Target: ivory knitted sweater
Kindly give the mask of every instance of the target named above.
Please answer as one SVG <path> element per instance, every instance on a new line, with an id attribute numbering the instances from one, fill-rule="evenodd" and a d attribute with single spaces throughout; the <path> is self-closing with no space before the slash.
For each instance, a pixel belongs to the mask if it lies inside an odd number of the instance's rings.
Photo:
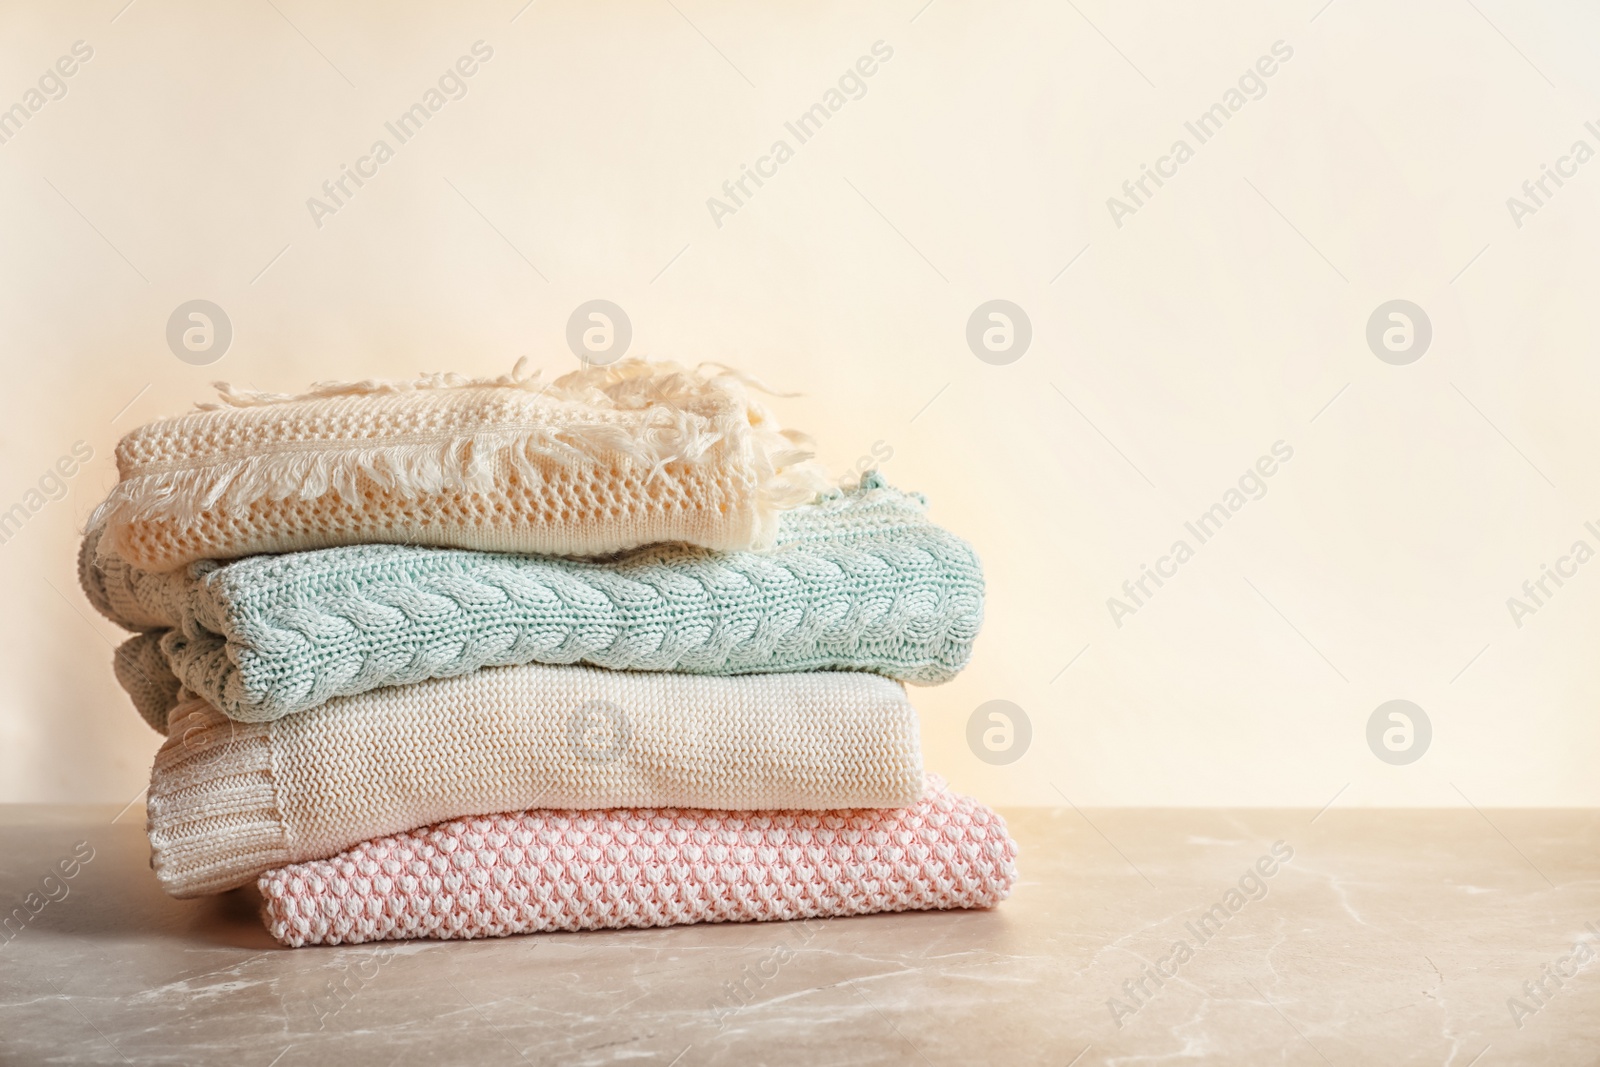
<path id="1" fill-rule="evenodd" d="M 800 919 L 894 911 L 994 906 L 1008 895 L 1015 878 L 1015 847 L 1000 816 L 930 776 L 928 794 L 904 809 L 825 812 L 770 811 L 748 813 L 686 810 L 532 811 L 461 820 L 363 843 L 333 859 L 292 865 L 262 875 L 263 917 L 272 936 L 287 945 L 359 943 L 404 938 L 473 938 L 532 932 L 661 926 L 682 923 Z"/>
<path id="2" fill-rule="evenodd" d="M 916 716 L 899 684 L 873 674 L 832 672 L 716 677 L 530 665 L 498 668 L 336 699 L 316 710 L 261 724 L 237 723 L 186 692 L 170 715 L 168 739 L 156 755 L 148 801 L 148 828 L 156 873 L 166 891 L 182 898 L 233 888 L 274 866 L 330 856 L 365 839 L 468 815 L 528 808 L 697 807 L 734 809 L 887 807 L 909 804 L 921 793 L 922 773 Z"/>
<path id="3" fill-rule="evenodd" d="M 90 522 L 106 531 L 100 547 L 147 571 L 171 571 L 193 561 L 350 544 L 392 542 L 559 555 L 599 555 L 657 542 L 680 541 L 722 551 L 771 544 L 778 511 L 812 498 L 825 482 L 800 445 L 801 435 L 783 431 L 749 394 L 749 381 L 731 372 L 703 374 L 670 364 L 630 360 L 607 367 L 590 367 L 543 384 L 520 363 L 512 375 L 490 380 L 438 374 L 403 382 L 322 383 L 300 397 L 253 392 L 219 384 L 221 403 L 146 425 L 125 436 L 116 451 L 121 480 Z"/>
<path id="4" fill-rule="evenodd" d="M 971 546 L 928 521 L 922 498 L 888 488 L 873 474 L 858 488 L 782 514 L 775 548 L 722 554 L 685 546 L 653 546 L 603 563 L 391 545 L 364 545 L 216 563 L 202 561 L 174 574 L 152 574 L 96 553 L 91 533 L 80 557 L 80 578 L 91 601 L 111 619 L 130 629 L 170 627 L 130 641 L 118 654 L 119 674 L 147 718 L 166 716 L 171 694 L 149 685 L 151 666 L 164 660 L 183 685 L 235 720 L 266 721 L 313 707 L 331 698 L 499 665 L 579 662 L 620 669 L 720 674 L 864 668 L 918 684 L 944 682 L 965 665 L 982 621 L 983 577 Z"/>

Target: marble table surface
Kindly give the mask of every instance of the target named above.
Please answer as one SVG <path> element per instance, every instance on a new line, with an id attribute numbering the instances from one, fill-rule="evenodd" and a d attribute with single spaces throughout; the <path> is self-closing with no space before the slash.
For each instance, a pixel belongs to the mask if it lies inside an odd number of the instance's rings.
<path id="1" fill-rule="evenodd" d="M 1011 810 L 1005 813 L 1021 851 L 1015 895 L 994 911 L 877 916 L 798 924 L 731 925 L 294 950 L 276 947 L 259 924 L 250 890 L 196 902 L 166 899 L 150 874 L 139 809 L 0 806 L 0 914 L 25 915 L 0 931 L 0 1064 L 227 1064 L 231 1067 L 461 1063 L 661 1064 L 1109 1064 L 1596 1064 L 1600 1047 L 1600 810 Z"/>

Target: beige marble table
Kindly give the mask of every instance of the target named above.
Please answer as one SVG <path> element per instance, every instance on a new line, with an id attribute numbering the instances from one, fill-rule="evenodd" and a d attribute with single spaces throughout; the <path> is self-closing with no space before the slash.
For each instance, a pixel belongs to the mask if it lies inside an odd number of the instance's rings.
<path id="1" fill-rule="evenodd" d="M 1078 1064 L 1595 1064 L 1600 1047 L 1600 811 L 1279 811 L 1015 809 L 1006 813 L 1021 850 L 1021 881 L 1010 901 L 990 912 L 878 916 L 802 924 L 732 925 L 337 948 L 280 949 L 262 932 L 248 891 L 190 903 L 165 898 L 149 872 L 138 812 L 108 809 L 0 807 L 0 908 L 28 913 L 0 933 L 0 1064 L 94 1063 L 271 1065 L 510 1064 Z"/>

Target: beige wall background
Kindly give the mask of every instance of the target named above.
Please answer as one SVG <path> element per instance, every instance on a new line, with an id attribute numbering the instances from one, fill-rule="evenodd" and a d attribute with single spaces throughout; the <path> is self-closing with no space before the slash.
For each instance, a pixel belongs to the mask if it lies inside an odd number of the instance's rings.
<path id="1" fill-rule="evenodd" d="M 1599 19 L 1593 6 L 1489 1 L 1184 4 L 898 2 L 789 5 L 683 1 L 316 5 L 298 0 L 97 2 L 0 6 L 0 108 L 23 105 L 0 148 L 0 506 L 29 512 L 0 550 L 0 801 L 128 801 L 140 792 L 157 739 L 132 713 L 110 673 L 115 628 L 91 612 L 72 577 L 77 530 L 114 478 L 113 443 L 137 423 L 207 398 L 215 378 L 292 391 L 315 379 L 506 371 L 523 354 L 551 372 L 576 367 L 564 330 L 579 303 L 603 297 L 627 311 L 635 356 L 726 361 L 803 395 L 779 408 L 841 473 L 877 454 L 890 481 L 928 494 L 935 517 L 977 544 L 989 569 L 989 617 L 971 668 L 952 684 L 918 692 L 928 765 L 994 803 L 1109 805 L 1584 805 L 1600 803 L 1600 562 L 1561 562 L 1579 541 L 1600 550 L 1600 375 L 1593 313 L 1600 217 L 1600 151 Z M 234 338 L 215 363 L 190 366 L 168 349 L 168 316 L 194 298 L 223 308 Z M 1368 718 L 1394 698 L 1423 708 L 1433 734 L 1420 760 L 1393 766 L 1368 747 Z M 980 360 L 967 343 L 968 317 L 995 298 L 1025 311 L 1032 343 L 1004 366 Z M 992 699 L 1023 709 L 1032 741 L 995 766 L 968 747 L 968 720 Z M 406 144 L 384 130 L 478 42 L 492 53 Z M 1393 299 L 1422 309 L 1432 341 L 1383 361 L 1367 343 L 1368 318 Z M 877 45 L 891 52 L 803 145 L 786 129 Z M 335 212 L 315 219 L 306 202 L 383 139 L 395 151 Z M 1253 500 L 1227 494 L 1278 441 L 1291 451 Z M 771 175 L 729 214 L 706 203 L 758 162 Z M 1204 545 L 1184 527 L 1217 503 L 1241 505 Z M 94 456 L 60 486 L 45 474 L 79 442 Z M 1185 126 L 1220 102 L 1229 117 L 1204 143 Z M 1121 589 L 1148 565 L 1171 575 L 1134 602 Z M 1548 565 L 1569 572 L 1534 603 L 1522 590 Z M 794 150 L 780 166 L 760 162 L 779 138 Z M 1145 165 L 1170 176 L 1126 195 Z M 1193 558 L 1162 562 L 1181 538 Z"/>

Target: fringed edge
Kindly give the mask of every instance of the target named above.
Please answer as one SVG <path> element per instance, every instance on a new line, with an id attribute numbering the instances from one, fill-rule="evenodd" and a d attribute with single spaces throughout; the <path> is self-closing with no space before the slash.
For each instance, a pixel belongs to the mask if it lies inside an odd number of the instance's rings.
<path id="1" fill-rule="evenodd" d="M 541 478 L 540 459 L 567 464 L 609 462 L 619 458 L 649 466 L 654 478 L 670 463 L 702 464 L 732 458 L 745 465 L 757 481 L 757 542 L 775 537 L 777 512 L 814 500 L 829 484 L 803 433 L 781 429 L 769 412 L 749 395 L 752 390 L 770 392 L 760 381 L 719 366 L 712 375 L 666 362 L 624 361 L 608 367 L 587 367 L 542 386 L 523 358 L 511 374 L 493 379 L 470 379 L 454 374 L 432 374 L 409 381 L 325 382 L 300 395 L 263 393 L 216 383 L 223 403 L 200 406 L 208 412 L 356 396 L 393 395 L 417 391 L 498 388 L 526 390 L 587 412 L 638 412 L 646 417 L 642 428 L 601 421 L 505 426 L 439 439 L 392 443 L 307 442 L 294 449 L 279 449 L 125 477 L 91 516 L 87 529 L 105 528 L 99 547 L 102 556 L 116 553 L 120 526 L 153 519 L 188 523 L 218 506 L 239 510 L 261 500 L 318 499 L 332 492 L 351 505 L 361 502 L 363 482 L 409 499 L 451 490 L 478 493 L 494 487 L 496 467 L 503 462 L 535 485 Z"/>
<path id="2" fill-rule="evenodd" d="M 707 386 L 726 391 L 731 383 L 771 395 L 790 397 L 798 394 L 778 392 L 756 378 L 719 362 L 703 362 L 692 368 L 670 361 L 624 360 L 608 365 L 590 365 L 544 384 L 541 371 L 532 369 L 528 356 L 520 357 L 510 374 L 491 378 L 469 378 L 453 372 L 424 373 L 413 379 L 365 379 L 353 382 L 332 380 L 316 382 L 303 394 L 284 394 L 244 388 L 220 381 L 212 383 L 219 393 L 219 401 L 197 403 L 197 410 L 205 411 L 264 406 L 312 400 L 365 395 L 395 395 L 414 392 L 490 388 L 518 389 L 599 408 L 627 410 L 711 393 Z M 709 367 L 718 373 L 708 376 L 703 372 Z"/>

